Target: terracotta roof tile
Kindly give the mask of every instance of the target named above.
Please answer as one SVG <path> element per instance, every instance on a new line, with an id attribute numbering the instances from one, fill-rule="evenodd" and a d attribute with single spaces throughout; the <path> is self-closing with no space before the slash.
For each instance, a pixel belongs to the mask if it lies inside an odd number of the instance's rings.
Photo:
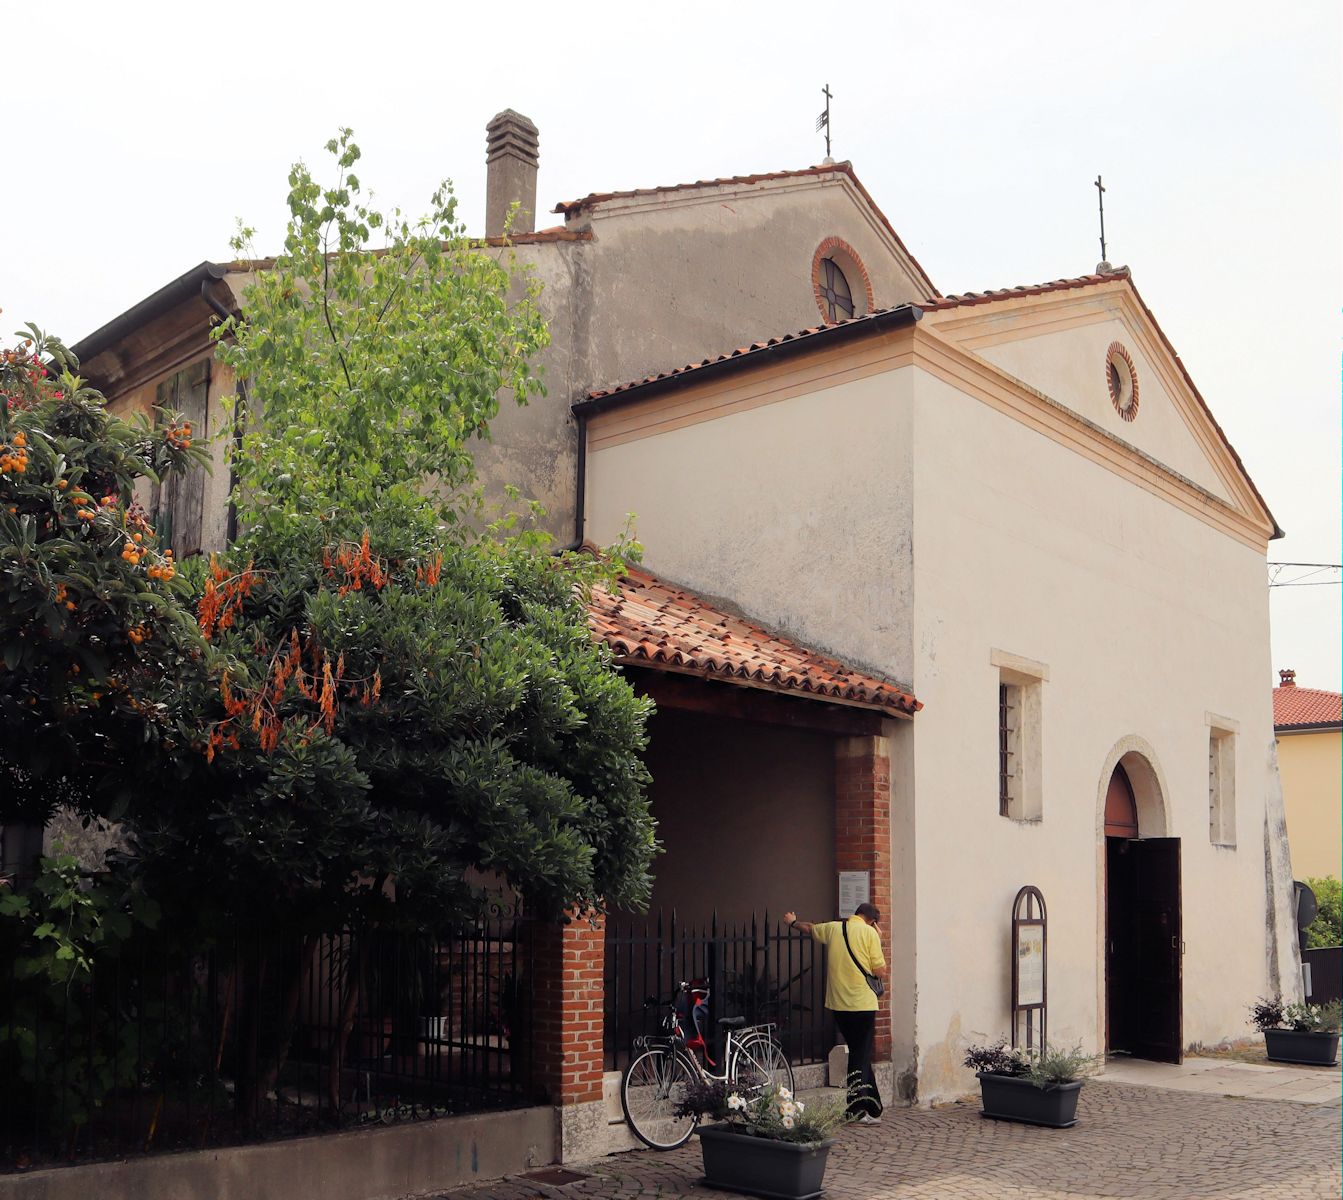
<path id="1" fill-rule="evenodd" d="M 643 568 L 632 568 L 622 577 L 618 592 L 595 588 L 589 603 L 589 624 L 595 636 L 607 642 L 619 663 L 686 673 L 908 716 L 923 707 L 914 697 L 891 683 L 856 670 L 835 659 L 813 651 L 713 605 L 697 594 L 665 582 Z"/>
<path id="2" fill-rule="evenodd" d="M 940 294 L 924 269 L 909 251 L 889 221 L 858 178 L 850 162 L 842 161 L 795 169 L 719 178 L 639 189 L 591 193 L 581 199 L 557 204 L 552 211 L 569 219 L 588 209 L 609 201 L 712 187 L 743 186 L 784 179 L 833 174 L 846 175 L 934 295 Z"/>
<path id="3" fill-rule="evenodd" d="M 1292 685 L 1273 689 L 1274 729 L 1286 729 L 1321 726 L 1343 726 L 1343 694 Z"/>
<path id="4" fill-rule="evenodd" d="M 922 303 L 921 307 L 928 313 L 949 309 L 1085 287 L 1118 279 L 1130 279 L 1130 271 L 1126 266 L 1107 273 L 1101 273 L 1031 285 L 1021 285 L 1005 289 L 989 289 L 979 293 L 974 292 L 936 297 Z"/>

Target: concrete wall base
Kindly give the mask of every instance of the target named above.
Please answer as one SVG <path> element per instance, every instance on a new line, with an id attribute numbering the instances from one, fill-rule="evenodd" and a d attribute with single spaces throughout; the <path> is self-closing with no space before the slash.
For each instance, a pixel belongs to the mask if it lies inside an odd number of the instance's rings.
<path id="1" fill-rule="evenodd" d="M 294 1200 L 317 1196 L 324 1200 L 387 1200 L 526 1171 L 556 1161 L 558 1125 L 553 1108 L 540 1107 L 433 1120 L 275 1142 L 42 1170 L 0 1178 L 0 1200 L 214 1200 Z"/>

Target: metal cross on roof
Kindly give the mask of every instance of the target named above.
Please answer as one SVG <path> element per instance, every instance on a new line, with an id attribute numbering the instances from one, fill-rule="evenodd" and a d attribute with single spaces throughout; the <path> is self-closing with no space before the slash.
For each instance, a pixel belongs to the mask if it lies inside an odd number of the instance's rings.
<path id="1" fill-rule="evenodd" d="M 1103 197 L 1105 192 L 1101 177 L 1099 174 L 1094 184 L 1098 190 L 1098 196 L 1100 219 L 1100 230 L 1101 262 L 1108 262 L 1104 225 Z"/>
<path id="2" fill-rule="evenodd" d="M 827 160 L 831 158 L 830 109 L 830 102 L 832 95 L 827 82 L 822 89 L 825 97 L 825 109 L 817 118 L 815 127 L 817 131 L 825 130 L 826 157 Z"/>

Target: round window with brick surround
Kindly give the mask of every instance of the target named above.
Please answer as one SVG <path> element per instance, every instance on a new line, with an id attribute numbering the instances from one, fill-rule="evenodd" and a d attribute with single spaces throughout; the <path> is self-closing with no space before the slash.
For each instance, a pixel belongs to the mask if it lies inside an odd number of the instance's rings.
<path id="1" fill-rule="evenodd" d="M 871 281 L 864 264 L 850 245 L 838 237 L 829 237 L 818 246 L 813 256 L 811 277 L 815 299 L 825 323 L 830 324 L 871 313 L 875 306 Z"/>
<path id="2" fill-rule="evenodd" d="M 1116 341 L 1110 344 L 1106 357 L 1106 379 L 1108 391 L 1116 410 L 1124 421 L 1135 420 L 1139 404 L 1139 386 L 1135 368 L 1130 354 L 1122 344 Z"/>

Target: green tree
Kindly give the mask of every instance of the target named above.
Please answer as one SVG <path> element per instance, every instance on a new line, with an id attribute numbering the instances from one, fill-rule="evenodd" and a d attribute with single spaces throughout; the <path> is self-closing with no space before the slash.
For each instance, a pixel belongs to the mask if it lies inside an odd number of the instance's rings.
<path id="1" fill-rule="evenodd" d="M 1343 896 L 1339 878 L 1326 876 L 1304 880 L 1314 893 L 1318 904 L 1318 912 L 1314 921 L 1306 928 L 1307 944 L 1309 948 L 1338 946 L 1343 944 Z"/>
<path id="2" fill-rule="evenodd" d="M 77 377 L 78 363 L 59 341 L 30 326 L 0 358 L 0 823 L 44 823 L 60 801 L 92 814 L 120 816 L 137 793 L 191 753 L 191 717 L 179 705 L 178 681 L 205 674 L 207 645 L 195 624 L 169 550 L 163 550 L 134 492 L 203 461 L 189 428 L 169 413 L 158 429 L 109 416 L 103 398 Z"/>
<path id="3" fill-rule="evenodd" d="M 243 381 L 236 414 L 245 432 L 233 457 L 243 534 L 224 557 L 191 577 L 199 589 L 201 626 L 227 666 L 201 734 L 211 766 L 191 805 L 162 821 L 141 813 L 142 846 L 160 865 L 192 863 L 193 881 L 220 879 L 218 894 L 320 916 L 450 920 L 474 914 L 479 871 L 506 879 L 539 915 L 645 903 L 655 843 L 641 759 L 647 709 L 588 634 L 585 591 L 607 568 L 588 556 L 551 555 L 538 534 L 469 528 L 480 508 L 469 444 L 487 433 L 502 392 L 522 403 L 541 388 L 528 358 L 547 342 L 533 281 L 510 262 L 466 239 L 445 183 L 423 221 L 384 217 L 365 204 L 353 168 L 360 154 L 347 130 L 328 144 L 338 177 L 323 188 L 301 163 L 291 170 L 286 252 L 263 270 L 244 298 L 245 318 L 220 328 L 219 353 Z"/>

